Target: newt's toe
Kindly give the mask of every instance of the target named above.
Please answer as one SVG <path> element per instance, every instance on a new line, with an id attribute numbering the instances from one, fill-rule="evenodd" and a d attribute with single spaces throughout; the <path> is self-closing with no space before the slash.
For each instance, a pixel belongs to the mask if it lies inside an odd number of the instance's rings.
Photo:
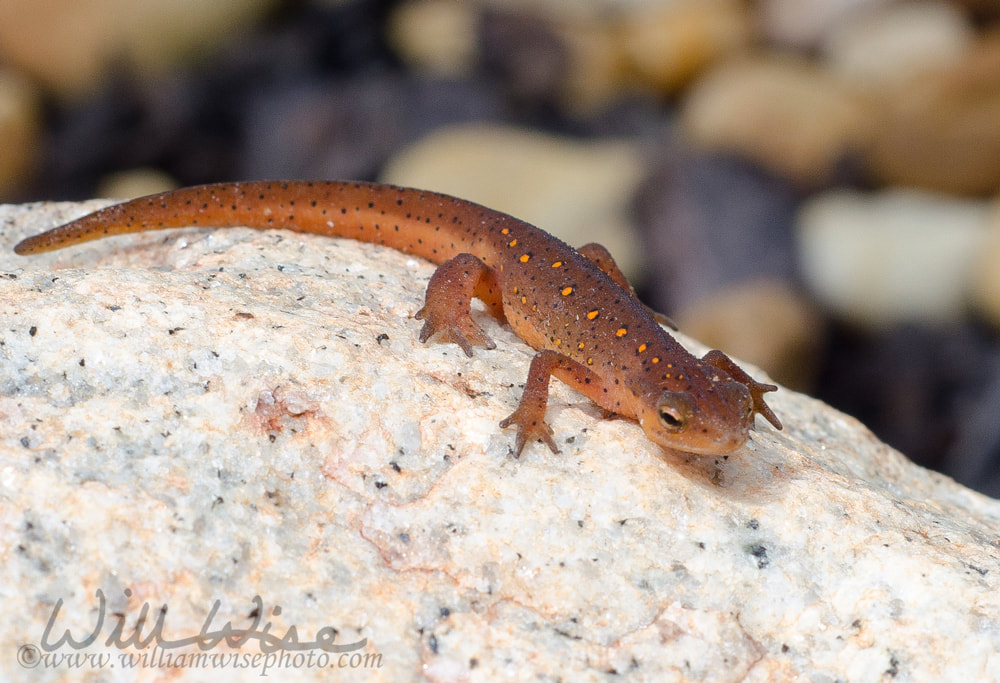
<path id="1" fill-rule="evenodd" d="M 448 338 L 459 346 L 467 356 L 473 356 L 473 346 L 477 345 L 493 350 L 497 345 L 467 313 L 453 313 L 446 316 L 429 314 L 426 306 L 416 313 L 415 319 L 424 319 L 424 324 L 419 335 L 419 341 L 425 342 L 438 332 L 444 333 Z"/>
<path id="2" fill-rule="evenodd" d="M 520 405 L 517 410 L 498 424 L 502 429 L 513 425 L 517 427 L 517 434 L 515 442 L 515 457 L 519 457 L 524 447 L 529 439 L 536 439 L 543 442 L 555 453 L 560 453 L 553 438 L 554 432 L 544 420 L 533 419 L 528 411 L 524 411 Z"/>
<path id="3" fill-rule="evenodd" d="M 783 430 L 782 424 L 777 416 L 764 400 L 763 394 L 777 390 L 777 386 L 770 384 L 761 383 L 751 379 L 748 385 L 751 395 L 753 403 L 753 410 L 762 416 L 778 430 Z"/>

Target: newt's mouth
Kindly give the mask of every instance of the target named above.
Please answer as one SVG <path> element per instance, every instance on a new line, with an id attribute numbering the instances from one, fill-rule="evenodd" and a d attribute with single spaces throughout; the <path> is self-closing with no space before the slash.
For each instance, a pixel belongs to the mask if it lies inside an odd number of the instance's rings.
<path id="1" fill-rule="evenodd" d="M 678 450 L 698 455 L 716 456 L 717 455 L 728 455 L 738 450 L 745 444 L 749 437 L 748 433 L 744 433 L 740 436 L 729 438 L 721 438 L 712 443 L 703 445 L 699 444 L 694 445 L 686 444 L 675 448 Z"/>

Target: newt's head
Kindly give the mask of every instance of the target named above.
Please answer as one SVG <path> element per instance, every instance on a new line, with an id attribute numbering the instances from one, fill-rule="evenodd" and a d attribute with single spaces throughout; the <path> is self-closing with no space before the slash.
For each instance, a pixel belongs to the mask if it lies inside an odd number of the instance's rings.
<path id="1" fill-rule="evenodd" d="M 649 439 L 665 447 L 692 453 L 710 455 L 721 455 L 733 452 L 746 442 L 754 415 L 752 396 L 748 386 L 733 380 L 727 380 L 711 384 L 708 390 L 696 393 L 692 391 L 663 391 L 655 401 L 646 404 L 644 414 L 640 416 L 640 423 Z"/>

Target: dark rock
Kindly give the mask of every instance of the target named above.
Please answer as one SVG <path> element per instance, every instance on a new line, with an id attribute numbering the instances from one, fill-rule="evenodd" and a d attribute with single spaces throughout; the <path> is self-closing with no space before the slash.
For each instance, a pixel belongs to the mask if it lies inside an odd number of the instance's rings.
<path id="1" fill-rule="evenodd" d="M 430 131 L 446 125 L 474 120 L 503 118 L 505 105 L 488 89 L 472 82 L 419 79 L 383 72 L 356 78 L 306 84 L 263 92 L 248 107 L 245 144 L 238 168 L 240 177 L 374 178 L 383 164 L 396 150 Z"/>
<path id="2" fill-rule="evenodd" d="M 997 382 L 998 352 L 995 340 L 970 326 L 933 328 L 915 325 L 900 325 L 883 334 L 875 335 L 836 325 L 829 346 L 830 353 L 820 379 L 817 397 L 861 420 L 878 436 L 920 464 L 952 474 L 978 489 L 982 483 L 969 478 L 981 474 L 986 451 L 977 449 L 992 438 L 984 423 L 1000 414 L 1000 404 L 982 402 L 982 398 L 998 393 L 992 386 L 983 387 L 985 377 Z"/>
<path id="3" fill-rule="evenodd" d="M 995 348 L 989 355 L 978 362 L 975 370 L 976 380 L 955 398 L 956 436 L 947 451 L 941 470 L 961 483 L 994 497 L 1000 497 L 1000 403 L 1000 349 Z"/>
<path id="4" fill-rule="evenodd" d="M 764 278 L 793 280 L 795 273 L 792 238 L 793 224 L 800 197 L 789 183 L 747 162 L 729 157 L 702 155 L 672 145 L 662 162 L 641 189 L 636 202 L 639 228 L 647 237 L 647 278 L 645 294 L 653 307 L 668 312 L 684 308 L 726 285 L 751 279 Z"/>

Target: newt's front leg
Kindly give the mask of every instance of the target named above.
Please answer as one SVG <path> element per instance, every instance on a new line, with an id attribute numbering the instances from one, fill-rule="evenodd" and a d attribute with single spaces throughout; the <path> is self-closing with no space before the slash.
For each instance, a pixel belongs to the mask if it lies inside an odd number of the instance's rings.
<path id="1" fill-rule="evenodd" d="M 495 343 L 472 318 L 470 305 L 472 298 L 481 298 L 494 312 L 502 310 L 494 271 L 472 254 L 462 253 L 442 264 L 432 275 L 425 294 L 425 305 L 415 314 L 415 318 L 426 321 L 419 335 L 420 342 L 425 342 L 433 335 L 439 332 L 446 334 L 450 340 L 459 345 L 468 357 L 473 355 L 473 343 L 489 349 L 495 348 Z"/>
<path id="2" fill-rule="evenodd" d="M 654 319 L 658 323 L 666 326 L 676 331 L 679 327 L 667 316 L 654 310 L 639 300 L 634 289 L 609 252 L 604 246 L 598 243 L 589 243 L 576 250 L 583 256 L 597 267 L 633 297 Z"/>
<path id="3" fill-rule="evenodd" d="M 553 350 L 542 350 L 533 357 L 524 390 L 517 409 L 509 416 L 500 422 L 499 426 L 503 428 L 513 425 L 517 427 L 517 434 L 515 446 L 515 457 L 519 456 L 528 439 L 533 438 L 543 441 L 555 453 L 559 452 L 552 436 L 553 432 L 544 419 L 547 403 L 550 378 L 553 374 L 562 381 L 601 405 L 603 401 L 599 400 L 605 392 L 604 384 L 600 377 L 584 365 Z"/>
<path id="4" fill-rule="evenodd" d="M 777 390 L 777 386 L 758 382 L 755 380 L 722 351 L 718 350 L 711 350 L 701 359 L 706 363 L 722 370 L 736 381 L 748 387 L 751 396 L 753 412 L 760 414 L 778 430 L 782 430 L 782 424 L 775 414 L 763 399 L 763 394 L 769 392 Z"/>

